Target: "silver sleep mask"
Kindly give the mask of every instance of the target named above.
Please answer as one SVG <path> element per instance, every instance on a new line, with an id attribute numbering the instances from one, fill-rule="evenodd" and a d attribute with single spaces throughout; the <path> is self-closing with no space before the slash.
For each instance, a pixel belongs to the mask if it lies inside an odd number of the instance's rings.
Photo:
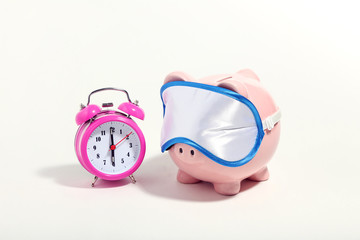
<path id="1" fill-rule="evenodd" d="M 161 147 L 162 153 L 176 143 L 184 143 L 193 147 L 214 161 L 222 165 L 230 167 L 237 167 L 245 164 L 251 160 L 257 152 L 264 136 L 264 129 L 270 129 L 280 120 L 281 113 L 278 111 L 264 121 L 265 128 L 256 108 L 248 99 L 233 91 L 223 88 L 199 83 L 179 81 L 175 81 L 163 85 L 161 89 L 161 97 L 164 109 L 164 116 L 161 134 Z"/>

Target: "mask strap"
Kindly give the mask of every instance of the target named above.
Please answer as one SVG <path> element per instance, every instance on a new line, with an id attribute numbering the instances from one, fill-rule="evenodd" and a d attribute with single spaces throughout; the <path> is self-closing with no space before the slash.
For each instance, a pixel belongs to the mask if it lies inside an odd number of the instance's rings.
<path id="1" fill-rule="evenodd" d="M 263 126 L 263 130 L 267 129 L 270 130 L 273 128 L 276 123 L 280 121 L 281 115 L 281 113 L 280 108 L 279 110 L 270 116 L 268 117 L 262 122 Z"/>

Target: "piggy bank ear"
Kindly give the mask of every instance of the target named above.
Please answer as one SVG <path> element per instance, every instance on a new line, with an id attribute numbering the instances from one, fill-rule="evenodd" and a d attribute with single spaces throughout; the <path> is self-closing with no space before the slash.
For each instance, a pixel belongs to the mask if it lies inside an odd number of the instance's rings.
<path id="1" fill-rule="evenodd" d="M 248 93 L 246 88 L 245 85 L 238 81 L 234 80 L 230 78 L 228 79 L 223 81 L 216 86 L 231 90 L 238 93 L 243 96 L 247 98 L 248 98 Z"/>
<path id="2" fill-rule="evenodd" d="M 195 79 L 191 76 L 183 72 L 177 71 L 178 72 L 173 72 L 167 75 L 164 81 L 164 85 L 165 84 L 169 82 L 178 81 L 186 81 L 195 82 Z"/>
<path id="3" fill-rule="evenodd" d="M 258 81 L 260 81 L 259 77 L 251 70 L 249 69 L 243 69 L 239 71 L 236 73 L 244 77 L 254 79 Z"/>

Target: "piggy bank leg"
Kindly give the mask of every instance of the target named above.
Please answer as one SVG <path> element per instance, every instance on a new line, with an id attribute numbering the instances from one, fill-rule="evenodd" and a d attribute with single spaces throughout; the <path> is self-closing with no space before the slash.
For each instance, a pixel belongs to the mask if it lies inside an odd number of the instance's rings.
<path id="1" fill-rule="evenodd" d="M 248 178 L 249 180 L 256 181 L 264 181 L 268 180 L 269 177 L 269 173 L 267 167 L 266 167 L 262 169 Z"/>
<path id="2" fill-rule="evenodd" d="M 181 183 L 187 184 L 191 184 L 200 182 L 200 180 L 193 177 L 183 171 L 179 169 L 178 172 L 177 176 L 177 180 Z"/>
<path id="3" fill-rule="evenodd" d="M 241 180 L 239 181 L 227 183 L 213 183 L 214 187 L 216 192 L 223 195 L 234 195 L 240 192 L 241 182 Z"/>

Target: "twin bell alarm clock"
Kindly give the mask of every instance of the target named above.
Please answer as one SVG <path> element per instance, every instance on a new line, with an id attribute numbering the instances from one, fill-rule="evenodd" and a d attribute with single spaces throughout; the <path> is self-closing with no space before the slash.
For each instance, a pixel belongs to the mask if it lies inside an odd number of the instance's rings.
<path id="1" fill-rule="evenodd" d="M 138 169 L 142 162 L 146 151 L 146 145 L 143 133 L 134 121 L 132 117 L 144 120 L 144 112 L 138 105 L 138 101 L 131 102 L 128 92 L 122 89 L 110 88 L 102 88 L 89 93 L 87 105 L 81 105 L 81 110 L 76 116 L 76 123 L 79 127 L 75 139 L 75 148 L 77 156 L 81 164 L 87 171 L 95 176 L 92 185 L 93 188 L 96 181 L 100 178 L 106 180 L 118 180 L 129 177 L 133 183 L 137 182 L 132 174 Z M 101 107 L 94 104 L 90 104 L 90 99 L 93 94 L 108 90 L 121 92 L 126 94 L 128 101 L 120 104 L 117 111 L 108 109 L 113 107 L 113 103 L 103 103 Z"/>

